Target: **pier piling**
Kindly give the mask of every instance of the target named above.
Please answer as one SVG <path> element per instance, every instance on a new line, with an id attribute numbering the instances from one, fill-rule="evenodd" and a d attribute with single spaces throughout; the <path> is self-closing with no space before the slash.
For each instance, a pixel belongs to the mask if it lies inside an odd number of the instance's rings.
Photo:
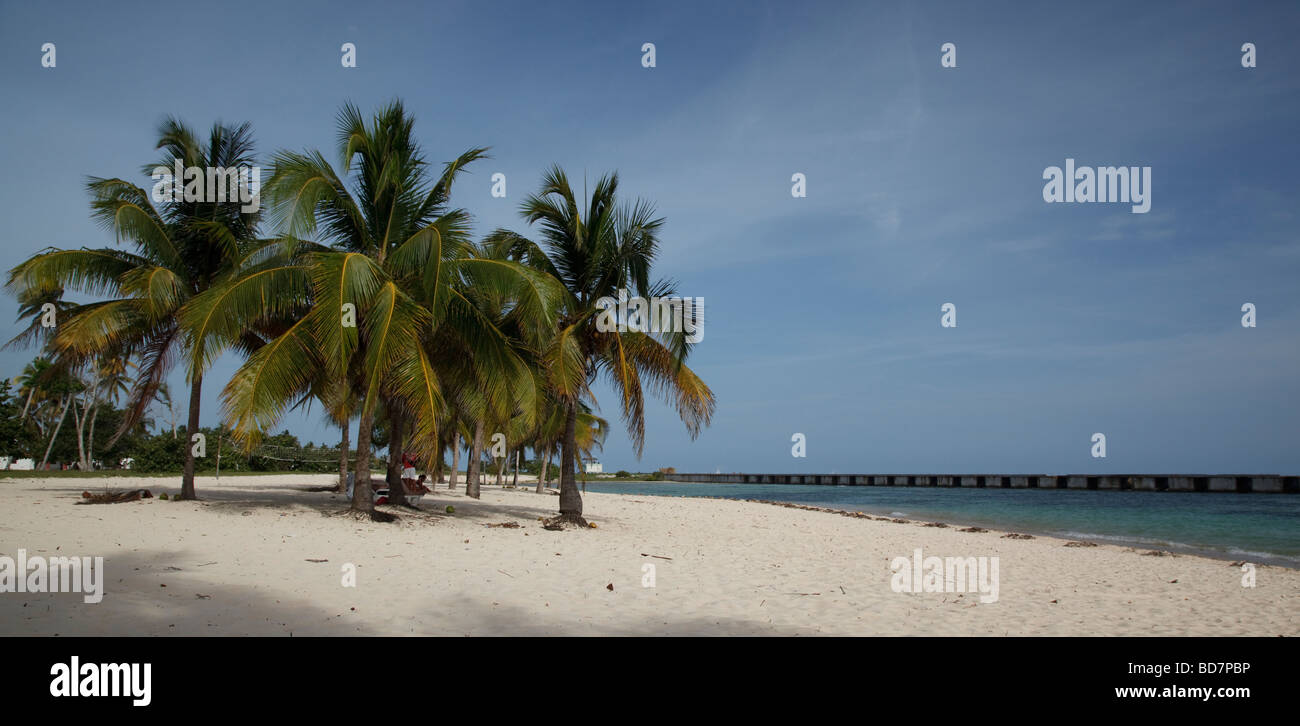
<path id="1" fill-rule="evenodd" d="M 813 485 L 983 488 L 996 489 L 1061 489 L 1114 491 L 1300 494 L 1300 476 L 1259 475 L 1012 475 L 925 475 L 810 474 L 679 473 L 671 475 L 670 481 L 692 483 L 782 484 Z"/>

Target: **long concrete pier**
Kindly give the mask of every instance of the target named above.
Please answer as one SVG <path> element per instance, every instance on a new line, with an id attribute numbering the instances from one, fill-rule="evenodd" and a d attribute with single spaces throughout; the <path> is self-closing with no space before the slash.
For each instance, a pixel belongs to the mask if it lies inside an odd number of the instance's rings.
<path id="1" fill-rule="evenodd" d="M 901 475 L 820 474 L 674 473 L 665 477 L 669 481 L 692 483 L 782 484 L 858 486 L 898 486 L 1023 489 L 1124 490 L 1142 491 L 1272 493 L 1300 493 L 1300 477 L 1275 475 Z"/>

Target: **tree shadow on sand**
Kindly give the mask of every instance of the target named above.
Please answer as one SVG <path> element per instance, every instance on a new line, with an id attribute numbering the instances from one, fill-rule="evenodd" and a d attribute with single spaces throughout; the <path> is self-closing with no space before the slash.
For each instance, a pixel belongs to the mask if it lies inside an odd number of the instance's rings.
<path id="1" fill-rule="evenodd" d="M 164 501 L 159 497 L 166 489 L 146 484 L 158 507 L 197 506 L 217 514 L 238 516 L 268 510 L 288 514 L 314 513 L 323 516 L 343 516 L 350 510 L 350 500 L 343 493 L 318 490 L 322 488 L 308 480 L 300 484 L 260 484 L 253 480 L 231 478 L 228 484 L 207 485 L 198 489 L 198 500 L 182 502 Z M 462 489 L 455 491 L 439 489 L 426 496 L 415 506 L 377 505 L 376 510 L 412 524 L 434 525 L 445 519 L 454 518 L 495 523 L 505 520 L 529 523 L 554 517 L 557 512 L 556 498 L 547 494 L 537 495 L 528 490 L 529 498 L 536 501 L 535 505 L 512 500 L 495 502 L 491 497 L 502 490 L 484 485 L 483 492 L 489 499 L 475 499 L 465 496 Z M 106 488 L 91 481 L 68 481 L 25 489 L 39 498 L 51 497 L 71 503 L 81 501 L 83 491 L 100 492 Z M 616 523 L 620 519 L 596 512 L 596 522 Z M 452 513 L 445 512 L 448 505 L 454 509 Z M 109 486 L 109 491 L 125 488 Z M 131 506 L 130 502 L 122 504 L 109 506 Z"/>
<path id="2" fill-rule="evenodd" d="M 378 635 L 362 615 L 345 607 L 328 608 L 307 598 L 274 592 L 266 581 L 252 581 L 234 565 L 234 557 L 222 556 L 223 562 L 201 562 L 201 556 L 183 549 L 108 553 L 104 555 L 105 582 L 102 602 L 86 604 L 81 593 L 36 593 L 12 594 L 0 599 L 0 635 L 9 636 L 159 636 L 285 636 Z M 337 565 L 302 562 L 303 568 L 318 568 L 319 576 L 339 583 Z"/>
<path id="3" fill-rule="evenodd" d="M 776 636 L 807 635 L 810 631 L 799 631 L 751 620 L 704 616 L 687 617 L 671 612 L 657 613 L 655 617 L 641 620 L 629 616 L 616 623 L 570 615 L 558 608 L 542 612 L 463 595 L 438 601 L 438 617 L 422 635 L 512 636 L 523 637 L 553 636 L 628 637 L 699 636 Z"/>

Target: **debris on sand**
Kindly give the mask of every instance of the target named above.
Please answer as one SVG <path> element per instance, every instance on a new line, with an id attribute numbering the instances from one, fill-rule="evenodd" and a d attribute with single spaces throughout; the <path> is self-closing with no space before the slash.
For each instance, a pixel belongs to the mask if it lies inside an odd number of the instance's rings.
<path id="1" fill-rule="evenodd" d="M 543 521 L 543 529 L 553 531 L 561 531 L 569 529 L 591 529 L 589 523 L 580 515 L 562 513 L 556 516 Z"/>
<path id="2" fill-rule="evenodd" d="M 1064 544 L 1065 547 L 1094 547 L 1098 546 L 1095 542 L 1079 541 L 1069 541 Z"/>
<path id="3" fill-rule="evenodd" d="M 148 489 L 137 489 L 126 491 L 106 492 L 95 494 L 83 490 L 82 495 L 83 500 L 75 503 L 80 504 L 102 504 L 134 501 L 154 497 Z"/>
<path id="4" fill-rule="evenodd" d="M 353 519 L 360 522 L 368 522 L 391 523 L 400 521 L 400 517 L 393 513 L 376 509 L 369 512 L 348 509 L 336 512 L 328 513 L 324 516 L 339 517 Z M 245 511 L 243 514 L 247 516 L 253 513 Z"/>
<path id="5" fill-rule="evenodd" d="M 984 528 L 976 526 L 967 527 L 957 530 L 961 532 L 976 533 L 981 533 L 989 531 Z"/>
<path id="6" fill-rule="evenodd" d="M 1036 538 L 1032 535 L 1017 533 L 1009 533 L 1001 536 L 1001 538 L 1007 539 L 1024 540 L 1028 540 Z"/>
<path id="7" fill-rule="evenodd" d="M 861 511 L 842 510 L 831 508 L 761 499 L 744 499 L 745 502 L 766 504 L 785 508 L 834 514 L 847 517 L 865 519 L 874 519 L 871 515 Z M 723 497 L 701 497 L 715 499 L 726 499 Z M 889 521 L 887 518 L 879 521 Z"/>
<path id="8" fill-rule="evenodd" d="M 511 521 L 507 521 L 505 522 L 484 524 L 485 527 L 494 528 L 508 528 L 513 529 L 522 527 L 519 523 Z"/>

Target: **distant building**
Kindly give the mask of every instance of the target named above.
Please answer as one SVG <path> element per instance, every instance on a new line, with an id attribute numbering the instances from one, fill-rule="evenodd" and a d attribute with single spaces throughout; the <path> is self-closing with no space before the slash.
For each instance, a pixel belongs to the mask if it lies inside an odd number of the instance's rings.
<path id="1" fill-rule="evenodd" d="M 603 465 L 598 461 L 589 461 L 584 464 L 584 472 L 588 474 L 596 474 L 603 473 Z"/>
<path id="2" fill-rule="evenodd" d="M 33 459 L 27 458 L 21 458 L 9 462 L 5 468 L 11 470 L 35 470 L 35 463 Z"/>

